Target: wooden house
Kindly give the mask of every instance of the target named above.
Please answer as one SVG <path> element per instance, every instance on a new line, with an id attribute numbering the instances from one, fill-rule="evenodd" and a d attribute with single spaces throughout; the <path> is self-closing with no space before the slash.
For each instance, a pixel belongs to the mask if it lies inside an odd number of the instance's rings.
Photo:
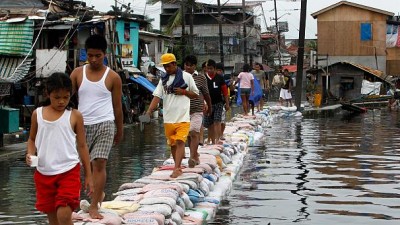
<path id="1" fill-rule="evenodd" d="M 342 1 L 311 14 L 317 20 L 318 38 L 318 55 L 328 56 L 325 61 L 319 61 L 320 66 L 324 66 L 338 62 L 347 61 L 366 66 L 381 71 L 386 74 L 400 74 L 400 66 L 395 66 L 400 63 L 399 59 L 400 51 L 397 49 L 388 49 L 386 46 L 386 34 L 388 21 L 392 20 L 394 13 L 350 2 L 346 1 Z"/>

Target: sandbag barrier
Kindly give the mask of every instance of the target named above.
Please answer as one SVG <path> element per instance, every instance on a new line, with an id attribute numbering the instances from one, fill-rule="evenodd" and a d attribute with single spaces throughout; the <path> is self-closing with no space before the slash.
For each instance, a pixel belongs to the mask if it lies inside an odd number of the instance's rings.
<path id="1" fill-rule="evenodd" d="M 73 215 L 75 225 L 117 225 L 122 224 L 139 225 L 199 225 L 206 224 L 214 218 L 220 202 L 228 196 L 232 188 L 233 182 L 243 164 L 244 158 L 250 146 L 263 146 L 263 133 L 277 114 L 268 108 L 253 116 L 245 116 L 238 115 L 226 124 L 224 139 L 220 145 L 207 145 L 199 148 L 200 164 L 192 168 L 188 168 L 188 160 L 190 152 L 189 147 L 185 148 L 186 157 L 182 162 L 183 174 L 177 178 L 169 178 L 175 163 L 172 158 L 165 160 L 161 166 L 154 168 L 151 174 L 129 183 L 122 184 L 114 195 L 116 196 L 114 200 L 101 203 L 100 213 L 105 217 L 100 220 L 91 220 L 87 212 L 89 204 L 86 200 L 81 200 L 81 210 Z"/>

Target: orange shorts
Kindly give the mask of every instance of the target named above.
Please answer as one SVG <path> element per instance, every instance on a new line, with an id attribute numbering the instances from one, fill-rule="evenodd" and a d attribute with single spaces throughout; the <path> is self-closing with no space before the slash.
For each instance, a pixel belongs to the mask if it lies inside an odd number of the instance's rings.
<path id="1" fill-rule="evenodd" d="M 177 144 L 175 142 L 178 140 L 185 142 L 186 142 L 190 127 L 190 123 L 188 122 L 184 122 L 180 123 L 164 123 L 165 134 L 167 139 L 167 143 L 169 146 L 173 146 Z"/>
<path id="2" fill-rule="evenodd" d="M 36 208 L 40 211 L 46 213 L 50 213 L 56 211 L 58 207 L 63 206 L 70 206 L 71 209 L 74 210 L 79 207 L 79 202 L 81 185 L 80 178 L 80 164 L 78 163 L 75 167 L 68 171 L 61 174 L 54 175 L 48 176 L 42 174 L 36 170 L 34 175 L 34 179 L 36 188 L 36 199 L 37 197 Z"/>

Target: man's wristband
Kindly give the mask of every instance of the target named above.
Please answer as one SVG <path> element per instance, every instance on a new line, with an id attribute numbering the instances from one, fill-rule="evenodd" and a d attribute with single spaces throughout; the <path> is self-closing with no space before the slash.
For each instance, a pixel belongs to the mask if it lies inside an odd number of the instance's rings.
<path id="1" fill-rule="evenodd" d="M 187 96 L 186 95 L 186 91 L 187 90 L 183 89 L 183 95 Z"/>

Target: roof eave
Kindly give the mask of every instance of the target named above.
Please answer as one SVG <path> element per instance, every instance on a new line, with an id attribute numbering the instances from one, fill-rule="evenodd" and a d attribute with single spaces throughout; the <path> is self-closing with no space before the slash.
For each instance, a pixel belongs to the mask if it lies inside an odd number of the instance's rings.
<path id="1" fill-rule="evenodd" d="M 341 5 L 347 5 L 372 11 L 390 16 L 394 16 L 395 14 L 391 12 L 363 5 L 351 2 L 346 1 L 342 1 L 335 4 L 329 6 L 311 14 L 311 16 L 315 19 L 321 14 L 326 12 Z"/>

